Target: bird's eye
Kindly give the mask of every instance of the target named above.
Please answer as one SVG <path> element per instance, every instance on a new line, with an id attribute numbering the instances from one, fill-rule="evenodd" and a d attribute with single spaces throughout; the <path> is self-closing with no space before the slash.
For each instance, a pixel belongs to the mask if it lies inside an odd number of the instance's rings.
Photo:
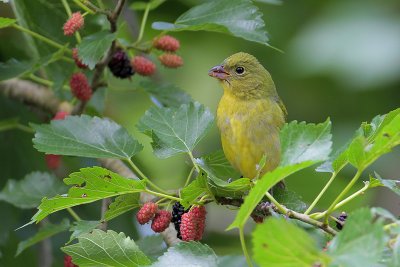
<path id="1" fill-rule="evenodd" d="M 238 74 L 243 74 L 245 70 L 244 67 L 238 66 L 240 67 L 236 67 L 235 72 Z"/>

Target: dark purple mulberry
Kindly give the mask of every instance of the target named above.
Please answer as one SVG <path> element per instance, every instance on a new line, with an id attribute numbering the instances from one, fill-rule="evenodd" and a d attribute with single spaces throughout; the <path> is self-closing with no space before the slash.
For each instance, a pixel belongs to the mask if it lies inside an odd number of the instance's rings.
<path id="1" fill-rule="evenodd" d="M 125 52 L 121 50 L 116 51 L 113 56 L 108 65 L 108 66 L 110 70 L 116 78 L 117 77 L 123 79 L 128 78 L 134 74 L 134 71 L 130 63 L 130 60 Z"/>

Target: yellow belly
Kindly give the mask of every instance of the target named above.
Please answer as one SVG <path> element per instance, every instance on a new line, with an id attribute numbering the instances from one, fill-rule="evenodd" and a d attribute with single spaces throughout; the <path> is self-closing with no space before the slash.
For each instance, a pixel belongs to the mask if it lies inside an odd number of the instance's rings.
<path id="1" fill-rule="evenodd" d="M 279 130 L 284 123 L 284 117 L 278 103 L 271 99 L 256 99 L 243 101 L 229 94 L 225 93 L 219 104 L 217 114 L 217 123 L 221 133 L 222 146 L 225 154 L 228 160 L 235 168 L 239 170 L 244 177 L 253 178 L 257 175 L 257 166 L 264 154 L 267 160 L 265 165 L 260 174 L 262 174 L 275 168 L 279 165 L 280 159 L 280 151 Z"/>

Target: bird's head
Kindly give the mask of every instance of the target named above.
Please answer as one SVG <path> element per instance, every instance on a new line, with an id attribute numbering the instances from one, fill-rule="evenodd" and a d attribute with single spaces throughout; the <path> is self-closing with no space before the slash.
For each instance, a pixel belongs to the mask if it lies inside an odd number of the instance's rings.
<path id="1" fill-rule="evenodd" d="M 275 86 L 269 73 L 258 61 L 254 56 L 243 52 L 234 54 L 224 60 L 222 64 L 214 67 L 209 70 L 208 75 L 221 81 L 224 90 L 242 98 L 258 98 L 267 96 L 271 93 L 275 93 Z"/>

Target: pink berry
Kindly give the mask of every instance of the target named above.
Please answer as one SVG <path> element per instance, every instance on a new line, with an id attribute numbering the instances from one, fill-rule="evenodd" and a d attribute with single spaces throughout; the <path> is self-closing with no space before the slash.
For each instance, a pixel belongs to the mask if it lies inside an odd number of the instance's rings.
<path id="1" fill-rule="evenodd" d="M 174 52 L 180 48 L 180 44 L 178 40 L 172 36 L 166 35 L 164 36 L 163 36 L 154 40 L 153 45 L 155 48 L 160 50 L 170 52 Z"/>
<path id="2" fill-rule="evenodd" d="M 73 35 L 73 34 L 84 26 L 84 19 L 80 12 L 76 12 L 71 15 L 71 16 L 66 22 L 63 27 L 64 33 L 64 35 L 68 36 Z"/>
<path id="3" fill-rule="evenodd" d="M 78 55 L 78 50 L 77 48 L 73 48 L 72 51 L 72 58 L 74 59 L 75 63 L 79 68 L 84 69 L 88 67 L 87 65 L 82 62 Z"/>
<path id="4" fill-rule="evenodd" d="M 142 225 L 148 222 L 153 219 L 154 215 L 157 213 L 158 209 L 158 205 L 152 202 L 146 202 L 138 212 L 136 215 L 137 221 Z"/>
<path id="5" fill-rule="evenodd" d="M 78 266 L 72 263 L 72 257 L 68 255 L 65 255 L 64 258 L 64 267 L 78 267 Z"/>
<path id="6" fill-rule="evenodd" d="M 50 154 L 46 154 L 45 157 L 46 164 L 49 169 L 54 170 L 59 168 L 61 161 L 61 156 L 59 155 Z"/>
<path id="7" fill-rule="evenodd" d="M 131 64 L 132 66 L 134 71 L 139 74 L 143 76 L 148 76 L 153 75 L 156 69 L 156 65 L 150 60 L 142 56 L 136 56 L 131 60 Z"/>
<path id="8" fill-rule="evenodd" d="M 71 78 L 70 81 L 70 86 L 72 94 L 77 98 L 82 101 L 87 101 L 91 98 L 92 94 L 92 90 L 88 82 L 86 75 L 82 73 L 74 73 Z"/>
<path id="9" fill-rule="evenodd" d="M 198 206 L 193 208 L 188 212 L 182 215 L 180 229 L 181 236 L 183 241 L 194 241 L 201 240 L 205 227 L 206 212 L 204 206 Z"/>
<path id="10" fill-rule="evenodd" d="M 166 54 L 163 54 L 158 57 L 161 63 L 165 66 L 169 68 L 177 68 L 183 65 L 183 59 L 179 56 L 175 54 L 168 53 L 164 53 Z"/>
<path id="11" fill-rule="evenodd" d="M 151 227 L 154 232 L 159 233 L 163 232 L 166 228 L 167 229 L 171 221 L 172 216 L 171 213 L 166 210 L 159 210 L 155 215 L 155 216 L 152 222 Z"/>
<path id="12" fill-rule="evenodd" d="M 52 120 L 64 120 L 66 117 L 67 115 L 68 117 L 69 113 L 65 111 L 58 111 L 55 115 Z"/>

